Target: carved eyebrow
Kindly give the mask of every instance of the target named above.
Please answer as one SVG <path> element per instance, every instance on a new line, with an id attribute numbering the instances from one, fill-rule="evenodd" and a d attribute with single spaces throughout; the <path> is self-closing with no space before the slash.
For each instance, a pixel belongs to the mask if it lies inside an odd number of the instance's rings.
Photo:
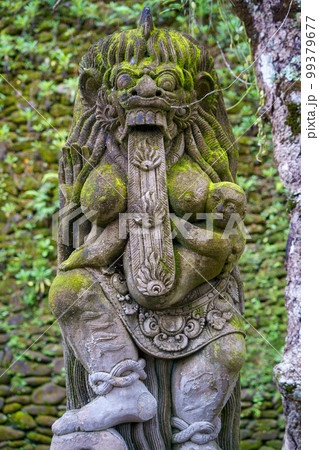
<path id="1" fill-rule="evenodd" d="M 166 65 L 160 65 L 155 71 L 155 73 L 156 77 L 163 73 L 171 73 L 178 78 L 178 80 L 182 86 L 184 83 L 184 79 L 185 81 L 184 75 L 182 70 L 176 66 L 175 67 Z"/>
<path id="2" fill-rule="evenodd" d="M 109 81 L 113 82 L 117 75 L 118 75 L 122 72 L 128 73 L 136 77 L 138 76 L 137 70 L 132 68 L 127 65 L 127 63 L 123 63 L 125 64 L 116 65 L 111 71 L 110 78 L 109 76 Z"/>

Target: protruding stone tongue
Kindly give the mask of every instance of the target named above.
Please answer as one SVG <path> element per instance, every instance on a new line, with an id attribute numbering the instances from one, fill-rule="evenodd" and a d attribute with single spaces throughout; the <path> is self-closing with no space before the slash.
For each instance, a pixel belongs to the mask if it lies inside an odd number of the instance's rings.
<path id="1" fill-rule="evenodd" d="M 129 134 L 128 145 L 128 211 L 131 215 L 129 219 L 129 246 L 132 273 L 136 282 L 136 286 L 140 293 L 146 296 L 162 296 L 171 290 L 175 277 L 175 264 L 169 214 L 166 174 L 165 152 L 163 135 L 159 130 L 151 131 L 138 131 L 134 130 Z"/>

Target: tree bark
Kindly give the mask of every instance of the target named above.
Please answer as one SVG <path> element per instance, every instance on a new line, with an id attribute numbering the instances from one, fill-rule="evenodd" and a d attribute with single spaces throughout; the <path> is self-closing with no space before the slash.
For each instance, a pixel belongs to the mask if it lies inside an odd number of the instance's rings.
<path id="1" fill-rule="evenodd" d="M 274 150 L 274 158 L 283 184 L 290 192 L 288 207 L 290 211 L 290 230 L 287 244 L 286 257 L 287 283 L 285 297 L 288 319 L 286 341 L 282 361 L 274 369 L 275 381 L 282 396 L 286 425 L 283 449 L 301 449 L 300 434 L 300 386 L 301 382 L 300 363 L 300 288 L 301 276 L 300 272 L 301 256 L 300 228 L 301 220 L 300 195 L 300 43 L 300 8 L 297 0 L 232 0 L 234 11 L 243 22 L 250 40 L 259 88 L 263 90 L 265 95 L 265 103 L 262 110 L 263 116 L 269 120 L 272 127 Z"/>

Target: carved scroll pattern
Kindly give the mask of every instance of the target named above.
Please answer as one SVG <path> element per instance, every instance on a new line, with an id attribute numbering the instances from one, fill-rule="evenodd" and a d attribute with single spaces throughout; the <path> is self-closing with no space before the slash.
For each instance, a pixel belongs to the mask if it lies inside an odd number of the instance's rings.
<path id="1" fill-rule="evenodd" d="M 173 284 L 175 276 L 175 264 L 171 234 L 167 188 L 165 154 L 163 136 L 160 132 L 154 131 L 149 133 L 134 131 L 129 134 L 128 153 L 128 212 L 134 214 L 134 218 L 129 218 L 130 248 L 132 270 L 138 290 L 145 296 L 155 296 L 162 295 L 169 291 Z"/>
<path id="2" fill-rule="evenodd" d="M 201 335 L 205 328 L 210 327 L 217 332 L 222 332 L 231 320 L 236 310 L 234 301 L 231 295 L 231 281 L 224 284 L 225 291 L 221 294 L 216 288 L 209 291 L 190 305 L 188 305 L 168 311 L 159 311 L 147 310 L 139 305 L 128 295 L 119 295 L 117 296 L 125 314 L 129 316 L 136 316 L 139 324 L 139 328 L 142 334 L 153 342 L 154 346 L 163 351 L 168 352 L 178 352 L 183 350 L 189 345 L 189 341 L 194 339 Z"/>

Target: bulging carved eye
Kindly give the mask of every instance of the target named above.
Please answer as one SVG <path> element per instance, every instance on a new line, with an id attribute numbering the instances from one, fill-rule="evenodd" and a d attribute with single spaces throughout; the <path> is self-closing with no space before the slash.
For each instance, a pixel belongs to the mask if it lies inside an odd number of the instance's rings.
<path id="1" fill-rule="evenodd" d="M 87 93 L 87 95 L 94 95 L 97 90 L 98 90 L 99 86 L 99 85 L 93 77 L 88 77 L 86 81 L 84 86 L 83 87 Z"/>
<path id="2" fill-rule="evenodd" d="M 116 88 L 119 90 L 130 88 L 134 81 L 131 75 L 127 73 L 122 73 L 117 77 L 116 82 Z"/>
<path id="3" fill-rule="evenodd" d="M 89 69 L 91 70 L 87 70 L 80 75 L 79 82 L 79 87 L 82 95 L 87 102 L 92 105 L 96 103 L 97 95 L 98 91 L 101 86 L 101 74 L 97 71 L 93 69 Z"/>
<path id="4" fill-rule="evenodd" d="M 163 73 L 165 74 L 160 75 L 158 79 L 158 86 L 163 89 L 171 92 L 175 90 L 176 86 L 176 79 L 174 75 L 170 73 Z"/>

